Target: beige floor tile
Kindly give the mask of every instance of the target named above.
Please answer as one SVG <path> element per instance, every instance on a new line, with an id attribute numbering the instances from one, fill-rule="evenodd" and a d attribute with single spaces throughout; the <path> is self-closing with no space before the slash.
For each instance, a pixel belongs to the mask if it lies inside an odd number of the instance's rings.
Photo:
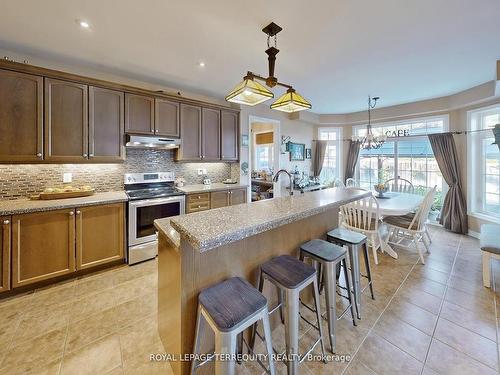
<path id="1" fill-rule="evenodd" d="M 458 325 L 468 329 L 489 339 L 495 341 L 497 340 L 496 333 L 496 322 L 493 315 L 487 317 L 483 314 L 468 310 L 445 300 L 440 316 Z"/>
<path id="2" fill-rule="evenodd" d="M 121 365 L 121 355 L 120 340 L 118 335 L 113 335 L 101 339 L 93 343 L 74 352 L 68 353 L 64 356 L 61 368 L 60 375 L 68 375 L 103 374 Z"/>
<path id="3" fill-rule="evenodd" d="M 498 369 L 498 354 L 497 352 L 498 348 L 495 341 L 492 341 L 457 325 L 445 319 L 439 319 L 434 337 L 442 342 L 495 369 Z"/>
<path id="4" fill-rule="evenodd" d="M 408 287 L 404 287 L 398 292 L 397 296 L 407 300 L 407 301 L 416 305 L 434 314 L 438 314 L 442 300 L 439 298 L 425 292 L 415 289 Z"/>
<path id="5" fill-rule="evenodd" d="M 403 374 L 407 375 L 416 374 L 420 374 L 423 364 L 408 354 L 398 348 L 381 337 L 373 333 L 370 333 L 359 350 L 356 358 L 378 374 L 391 375 L 393 374 L 398 375 Z"/>
<path id="6" fill-rule="evenodd" d="M 432 257 L 432 253 L 431 256 L 427 257 L 425 266 L 424 267 L 430 268 L 437 271 L 447 274 L 451 272 L 452 268 L 452 264 L 448 262 L 444 262 L 440 260 L 436 260 Z"/>
<path id="7" fill-rule="evenodd" d="M 13 309 L 9 307 L 10 308 L 4 308 L 0 307 L 0 352 L 6 351 L 11 344 L 14 335 L 21 321 L 23 313 L 21 307 Z"/>
<path id="8" fill-rule="evenodd" d="M 0 369 L 0 375 L 7 375 L 59 375 L 60 368 L 61 364 L 61 359 L 52 361 L 46 364 L 41 364 L 34 362 L 25 363 L 19 366 L 10 368 Z"/>
<path id="9" fill-rule="evenodd" d="M 360 361 L 358 360 L 354 360 L 354 361 L 350 363 L 344 374 L 349 375 L 376 375 L 376 373 L 369 368 Z"/>
<path id="10" fill-rule="evenodd" d="M 445 296 L 445 300 L 460 306 L 469 310 L 478 312 L 478 313 L 490 315 L 494 316 L 495 312 L 494 307 L 494 303 L 493 298 L 486 298 L 480 295 L 476 294 L 471 294 L 463 292 L 454 288 L 449 287 L 447 291 Z"/>
<path id="11" fill-rule="evenodd" d="M 120 366 L 119 366 L 106 373 L 105 375 L 123 375 L 123 368 Z"/>
<path id="12" fill-rule="evenodd" d="M 479 281 L 468 280 L 454 275 L 452 275 L 449 281 L 448 285 L 453 288 L 470 294 L 476 294 L 482 297 L 489 299 L 493 298 L 494 291 L 491 289 L 483 287 L 482 279 Z"/>
<path id="13" fill-rule="evenodd" d="M 374 328 L 374 332 L 396 346 L 423 363 L 432 338 L 426 334 L 409 324 L 399 319 L 391 313 L 385 312 L 377 323 Z"/>
<path id="14" fill-rule="evenodd" d="M 388 307 L 387 312 L 389 312 L 406 323 L 410 324 L 428 335 L 432 335 L 437 320 L 437 316 L 422 308 L 409 302 L 408 302 L 401 298 L 395 298 Z"/>
<path id="15" fill-rule="evenodd" d="M 442 284 L 428 279 L 422 278 L 419 279 L 415 278 L 408 278 L 403 285 L 403 287 L 407 287 L 417 289 L 426 292 L 439 298 L 443 298 L 446 288 L 446 286 Z"/>
<path id="16" fill-rule="evenodd" d="M 489 367 L 471 358 L 443 343 L 433 338 L 428 357 L 426 362 L 426 366 L 442 375 L 455 375 L 459 374 L 476 375 L 490 375 L 497 374 L 497 372 Z"/>
<path id="17" fill-rule="evenodd" d="M 420 265 L 417 265 L 413 270 L 410 275 L 416 277 L 425 278 L 446 285 L 447 281 L 448 281 L 449 275 L 445 273 L 435 270 L 431 268 Z"/>

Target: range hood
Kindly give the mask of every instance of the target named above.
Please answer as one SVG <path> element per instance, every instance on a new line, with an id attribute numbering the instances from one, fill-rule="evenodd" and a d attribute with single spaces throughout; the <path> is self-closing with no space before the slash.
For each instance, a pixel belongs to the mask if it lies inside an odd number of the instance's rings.
<path id="1" fill-rule="evenodd" d="M 126 147 L 133 148 L 141 148 L 164 149 L 176 149 L 180 147 L 181 141 L 180 139 L 163 137 L 151 136 L 144 136 L 126 135 Z"/>

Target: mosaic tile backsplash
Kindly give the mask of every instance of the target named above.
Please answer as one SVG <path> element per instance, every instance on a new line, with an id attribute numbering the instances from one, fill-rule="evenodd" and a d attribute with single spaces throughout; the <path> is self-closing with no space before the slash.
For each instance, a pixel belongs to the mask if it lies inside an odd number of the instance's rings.
<path id="1" fill-rule="evenodd" d="M 197 175 L 198 168 L 205 168 L 212 182 L 219 182 L 231 177 L 231 163 L 180 163 L 173 160 L 173 151 L 167 150 L 155 150 L 127 149 L 126 162 L 119 164 L 40 164 L 0 165 L 0 199 L 17 199 L 39 193 L 47 187 L 59 187 L 63 185 L 62 181 L 63 173 L 68 172 L 73 173 L 71 186 L 91 185 L 99 192 L 123 190 L 123 173 L 171 171 L 175 172 L 176 176 L 183 176 L 187 184 L 202 183 L 202 177 Z"/>

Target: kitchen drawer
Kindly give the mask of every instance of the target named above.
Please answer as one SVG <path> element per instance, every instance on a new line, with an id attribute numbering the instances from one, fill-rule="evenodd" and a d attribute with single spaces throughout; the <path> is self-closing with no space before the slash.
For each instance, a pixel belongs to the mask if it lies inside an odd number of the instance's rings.
<path id="1" fill-rule="evenodd" d="M 187 201 L 188 205 L 191 203 L 198 203 L 205 202 L 209 203 L 210 199 L 210 193 L 201 193 L 199 194 L 189 194 L 187 197 Z"/>
<path id="2" fill-rule="evenodd" d="M 204 201 L 198 200 L 200 201 L 193 201 L 188 203 L 187 206 L 187 213 L 189 213 L 207 210 L 210 209 L 210 201 Z"/>

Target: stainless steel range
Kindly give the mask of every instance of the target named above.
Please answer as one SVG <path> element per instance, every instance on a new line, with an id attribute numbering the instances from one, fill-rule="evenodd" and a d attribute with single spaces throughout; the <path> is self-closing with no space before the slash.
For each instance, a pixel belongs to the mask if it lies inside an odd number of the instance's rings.
<path id="1" fill-rule="evenodd" d="M 183 214 L 185 209 L 185 199 L 184 194 L 176 189 L 174 185 L 175 176 L 173 172 L 154 172 L 152 173 L 137 173 L 125 174 L 124 183 L 126 192 L 129 198 L 127 219 L 128 225 L 128 253 L 127 258 L 129 265 L 153 258 L 158 254 L 157 245 L 157 232 L 154 226 L 154 220 Z"/>

